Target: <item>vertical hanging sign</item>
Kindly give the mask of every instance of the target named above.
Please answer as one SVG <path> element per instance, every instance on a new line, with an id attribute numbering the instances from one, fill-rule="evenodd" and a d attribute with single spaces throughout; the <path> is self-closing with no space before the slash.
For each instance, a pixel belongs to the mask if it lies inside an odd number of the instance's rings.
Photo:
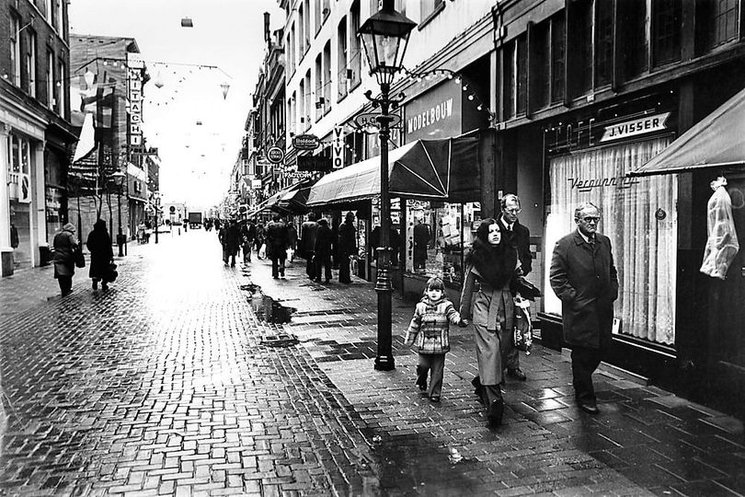
<path id="1" fill-rule="evenodd" d="M 344 167 L 344 141 L 343 126 L 335 126 L 333 131 L 332 152 L 332 165 L 333 169 L 340 169 Z"/>
<path id="2" fill-rule="evenodd" d="M 129 118 L 128 141 L 131 146 L 140 146 L 142 142 L 142 70 L 144 67 L 144 62 L 139 56 L 139 54 L 127 53 L 127 95 Z"/>

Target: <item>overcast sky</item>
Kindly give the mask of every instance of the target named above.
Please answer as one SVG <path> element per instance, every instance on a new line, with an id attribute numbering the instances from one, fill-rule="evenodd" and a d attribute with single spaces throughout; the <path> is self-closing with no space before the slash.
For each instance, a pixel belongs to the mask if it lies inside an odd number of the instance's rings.
<path id="1" fill-rule="evenodd" d="M 162 162 L 161 187 L 165 202 L 186 202 L 189 208 L 207 208 L 219 202 L 228 190 L 230 171 L 239 151 L 243 128 L 265 49 L 263 38 L 263 11 L 271 12 L 271 30 L 283 27 L 285 15 L 274 0 L 71 0 L 69 16 L 71 33 L 134 37 L 153 79 L 144 87 L 145 102 L 143 110 L 143 127 L 149 145 L 159 147 Z M 181 18 L 192 18 L 194 28 L 181 28 Z M 231 86 L 224 99 L 221 86 L 225 82 Z M 216 66 L 220 69 L 198 68 L 199 66 Z"/>

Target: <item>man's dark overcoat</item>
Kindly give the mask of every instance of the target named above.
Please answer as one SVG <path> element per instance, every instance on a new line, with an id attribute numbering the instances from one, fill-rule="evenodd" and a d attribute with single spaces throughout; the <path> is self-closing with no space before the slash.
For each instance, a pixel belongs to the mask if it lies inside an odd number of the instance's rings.
<path id="1" fill-rule="evenodd" d="M 577 230 L 558 241 L 554 249 L 550 270 L 550 279 L 551 287 L 562 302 L 562 313 L 564 337 L 567 344 L 590 348 L 600 348 L 601 343 L 609 343 L 611 334 L 613 318 L 613 303 L 618 297 L 618 282 L 617 273 L 613 260 L 609 237 L 596 233 L 594 244 L 588 243 Z"/>

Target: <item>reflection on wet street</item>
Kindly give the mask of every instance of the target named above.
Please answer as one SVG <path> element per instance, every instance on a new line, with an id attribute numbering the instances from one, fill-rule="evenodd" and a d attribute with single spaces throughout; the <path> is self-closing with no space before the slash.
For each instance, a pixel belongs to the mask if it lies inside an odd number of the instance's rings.
<path id="1" fill-rule="evenodd" d="M 476 370 L 470 329 L 452 330 L 441 404 L 432 403 L 413 386 L 416 356 L 400 339 L 411 315 L 411 304 L 394 299 L 394 372 L 376 372 L 371 365 L 376 353 L 376 297 L 371 283 L 357 279 L 349 286 L 308 282 L 302 260 L 288 266 L 286 279 L 272 280 L 268 260 L 226 268 L 214 233 L 192 230 L 187 234 L 161 237 L 161 243 L 134 247 L 119 261 L 120 277 L 109 291 L 92 290 L 84 269 L 76 274 L 73 294 L 61 299 L 48 267 L 27 272 L 23 284 L 15 277 L 0 280 L 0 301 L 17 303 L 0 309 L 0 353 L 3 391 L 0 456 L 0 495 L 362 495 L 419 496 L 548 494 L 553 495 L 733 495 L 744 490 L 745 445 L 741 422 L 676 397 L 615 369 L 603 368 L 596 379 L 601 415 L 594 418 L 574 406 L 567 355 L 538 347 L 523 362 L 528 382 L 508 381 L 504 389 L 506 405 L 504 426 L 489 430 L 469 382 Z"/>

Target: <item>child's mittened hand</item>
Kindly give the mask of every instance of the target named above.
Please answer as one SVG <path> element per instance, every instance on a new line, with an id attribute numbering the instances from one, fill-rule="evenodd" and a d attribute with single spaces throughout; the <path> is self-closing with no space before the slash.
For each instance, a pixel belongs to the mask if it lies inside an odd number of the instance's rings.
<path id="1" fill-rule="evenodd" d="M 467 319 L 461 319 L 459 323 L 459 326 L 462 327 L 467 327 L 469 324 L 469 320 Z"/>

